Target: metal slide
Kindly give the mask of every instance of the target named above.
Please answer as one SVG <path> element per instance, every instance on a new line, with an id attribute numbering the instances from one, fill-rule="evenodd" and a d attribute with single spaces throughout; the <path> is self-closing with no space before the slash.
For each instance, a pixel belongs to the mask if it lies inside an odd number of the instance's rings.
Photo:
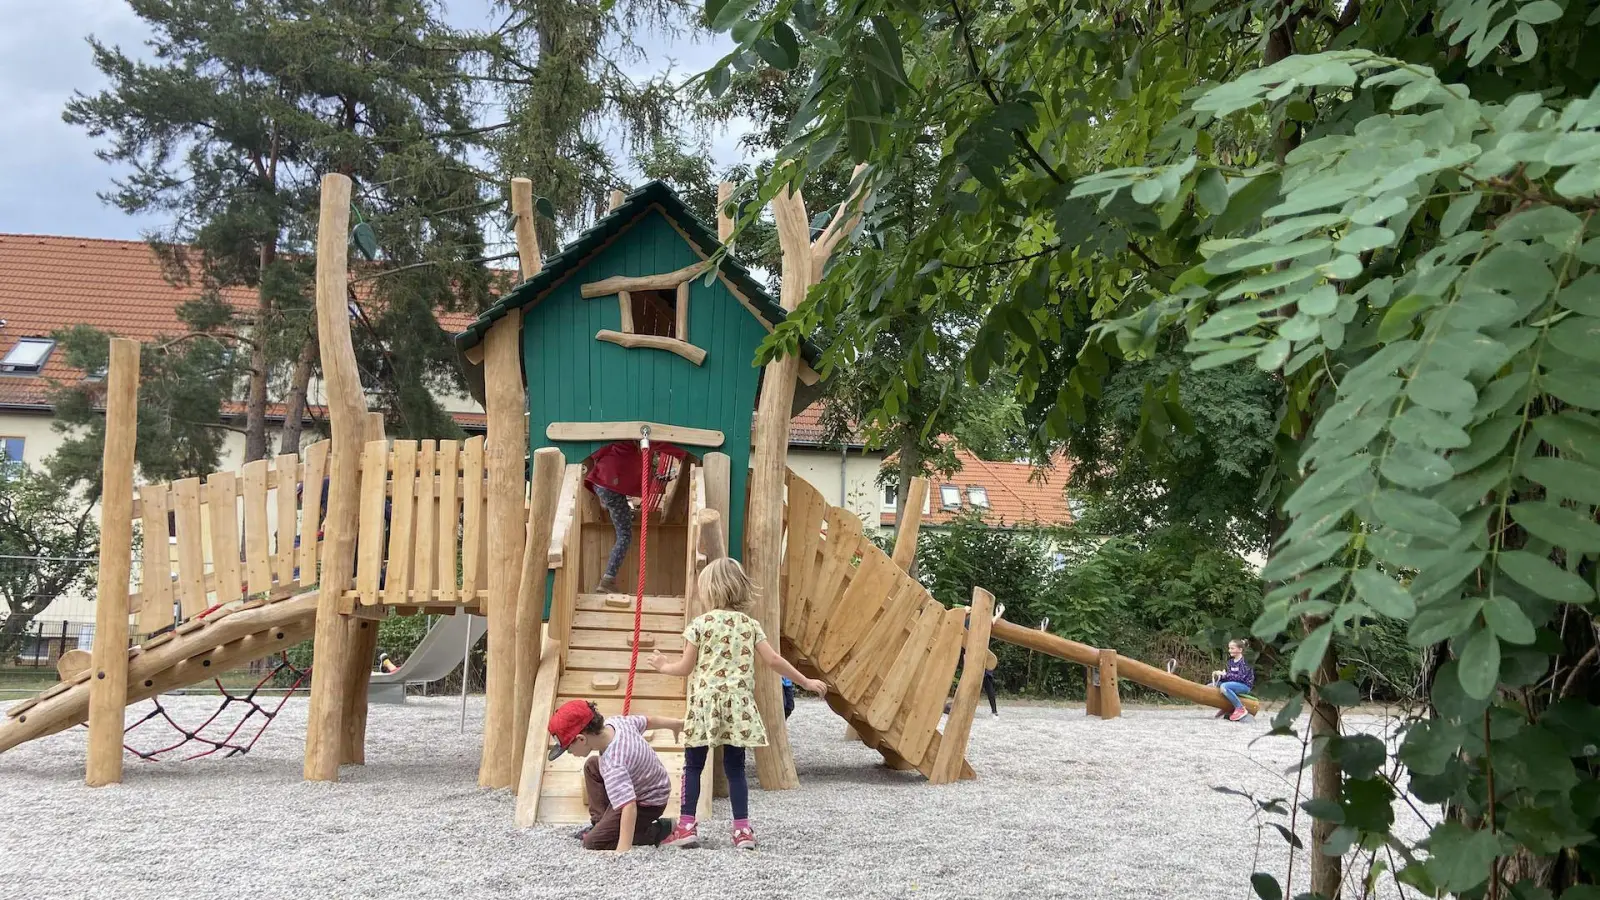
<path id="1" fill-rule="evenodd" d="M 414 651 L 396 671 L 389 673 L 374 672 L 370 677 L 369 701 L 403 704 L 406 684 L 430 683 L 444 678 L 460 665 L 468 649 L 478 643 L 487 631 L 487 617 L 474 615 L 459 614 L 442 616 L 419 643 Z"/>

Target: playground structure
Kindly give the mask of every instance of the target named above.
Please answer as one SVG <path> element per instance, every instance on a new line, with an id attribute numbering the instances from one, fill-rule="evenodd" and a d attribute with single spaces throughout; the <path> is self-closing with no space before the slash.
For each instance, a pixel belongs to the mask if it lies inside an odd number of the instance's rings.
<path id="1" fill-rule="evenodd" d="M 481 368 L 488 434 L 462 442 L 386 440 L 381 418 L 365 409 L 346 313 L 350 181 L 324 177 L 317 259 L 317 317 L 332 440 L 205 478 L 134 487 L 133 461 L 139 345 L 114 339 L 109 367 L 97 624 L 90 664 L 0 718 L 0 750 L 88 722 L 90 786 L 121 780 L 125 706 L 315 638 L 304 774 L 308 780 L 337 780 L 340 764 L 362 764 L 378 621 L 392 613 L 484 616 L 489 644 L 481 786 L 516 790 L 518 825 L 586 818 L 576 759 L 546 760 L 544 725 L 552 708 L 570 698 L 594 699 L 603 711 L 682 715 L 685 680 L 636 669 L 640 652 L 679 650 L 686 621 L 705 610 L 694 590 L 695 573 L 712 558 L 741 555 L 760 591 L 756 613 L 773 644 L 797 667 L 832 684 L 827 703 L 891 766 L 919 771 L 933 784 L 974 777 L 964 755 L 981 685 L 982 666 L 966 666 L 942 731 L 939 722 L 959 658 L 987 659 L 993 598 L 979 587 L 969 609 L 945 609 L 909 574 L 921 503 L 911 504 L 892 559 L 864 536 L 859 518 L 830 504 L 784 466 L 789 416 L 814 378 L 806 348 L 768 363 L 759 381 L 749 364 L 757 344 L 799 302 L 856 220 L 849 200 L 814 242 L 799 193 L 783 192 L 772 202 L 784 248 L 782 302 L 774 301 L 722 250 L 732 223 L 721 217 L 713 237 L 663 184 L 613 196 L 611 211 L 560 253 L 544 259 L 534 237 L 531 183 L 519 178 L 511 184 L 522 281 L 457 340 L 469 362 Z M 614 529 L 582 481 L 582 459 L 607 442 L 642 438 L 679 444 L 691 452 L 635 526 L 638 567 L 623 566 L 616 594 L 592 594 Z M 1219 692 L 1092 648 L 999 622 L 992 635 L 1089 666 L 1100 687 L 1090 713 L 1115 716 L 1117 673 L 1200 704 L 1226 704 Z M 758 699 L 770 741 L 755 757 L 762 787 L 779 790 L 797 785 L 776 676 L 758 668 Z M 660 732 L 651 739 L 674 773 L 682 769 L 682 747 Z M 135 591 L 131 561 L 136 528 L 146 551 Z"/>

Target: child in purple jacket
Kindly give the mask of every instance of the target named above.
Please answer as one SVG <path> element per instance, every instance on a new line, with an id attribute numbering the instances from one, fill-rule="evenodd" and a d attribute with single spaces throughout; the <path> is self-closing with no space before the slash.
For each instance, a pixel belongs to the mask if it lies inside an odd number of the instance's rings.
<path id="1" fill-rule="evenodd" d="M 1243 641 L 1231 640 L 1228 645 L 1229 661 L 1224 670 L 1212 671 L 1213 678 L 1224 695 L 1233 705 L 1234 709 L 1226 714 L 1231 721 L 1239 721 L 1248 714 L 1240 699 L 1240 695 L 1248 693 L 1253 687 L 1255 676 L 1252 666 L 1243 659 L 1244 650 Z"/>

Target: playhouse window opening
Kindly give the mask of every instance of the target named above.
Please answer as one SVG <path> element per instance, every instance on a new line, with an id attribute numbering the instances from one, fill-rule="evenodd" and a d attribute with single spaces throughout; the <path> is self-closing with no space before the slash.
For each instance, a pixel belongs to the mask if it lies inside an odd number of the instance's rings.
<path id="1" fill-rule="evenodd" d="M 634 333 L 641 335 L 650 335 L 671 338 L 679 338 L 676 332 L 677 306 L 676 290 L 633 291 L 630 295 Z"/>

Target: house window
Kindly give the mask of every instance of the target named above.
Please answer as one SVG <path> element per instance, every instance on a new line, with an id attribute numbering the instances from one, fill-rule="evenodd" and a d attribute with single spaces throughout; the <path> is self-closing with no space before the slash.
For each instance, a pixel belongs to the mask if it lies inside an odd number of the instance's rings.
<path id="1" fill-rule="evenodd" d="M 940 486 L 941 508 L 946 510 L 953 509 L 958 509 L 961 505 L 961 492 L 959 486 L 946 484 Z"/>
<path id="2" fill-rule="evenodd" d="M 0 372 L 15 374 L 37 374 L 42 368 L 55 344 L 53 340 L 38 338 L 21 338 L 0 362 Z"/>
<path id="3" fill-rule="evenodd" d="M 676 338 L 677 310 L 677 290 L 649 290 L 631 292 L 629 296 L 632 309 L 632 328 L 630 333 L 641 335 L 650 335 L 668 338 Z"/>
<path id="4" fill-rule="evenodd" d="M 21 437 L 8 437 L 0 436 L 0 462 L 22 462 L 24 457 L 25 439 Z"/>
<path id="5" fill-rule="evenodd" d="M 979 486 L 969 486 L 967 492 L 968 500 L 973 506 L 986 509 L 989 508 L 989 499 L 987 493 L 986 488 Z"/>
<path id="6" fill-rule="evenodd" d="M 898 500 L 898 489 L 896 484 L 885 484 L 882 488 L 882 501 L 881 508 L 885 510 L 895 510 Z"/>

